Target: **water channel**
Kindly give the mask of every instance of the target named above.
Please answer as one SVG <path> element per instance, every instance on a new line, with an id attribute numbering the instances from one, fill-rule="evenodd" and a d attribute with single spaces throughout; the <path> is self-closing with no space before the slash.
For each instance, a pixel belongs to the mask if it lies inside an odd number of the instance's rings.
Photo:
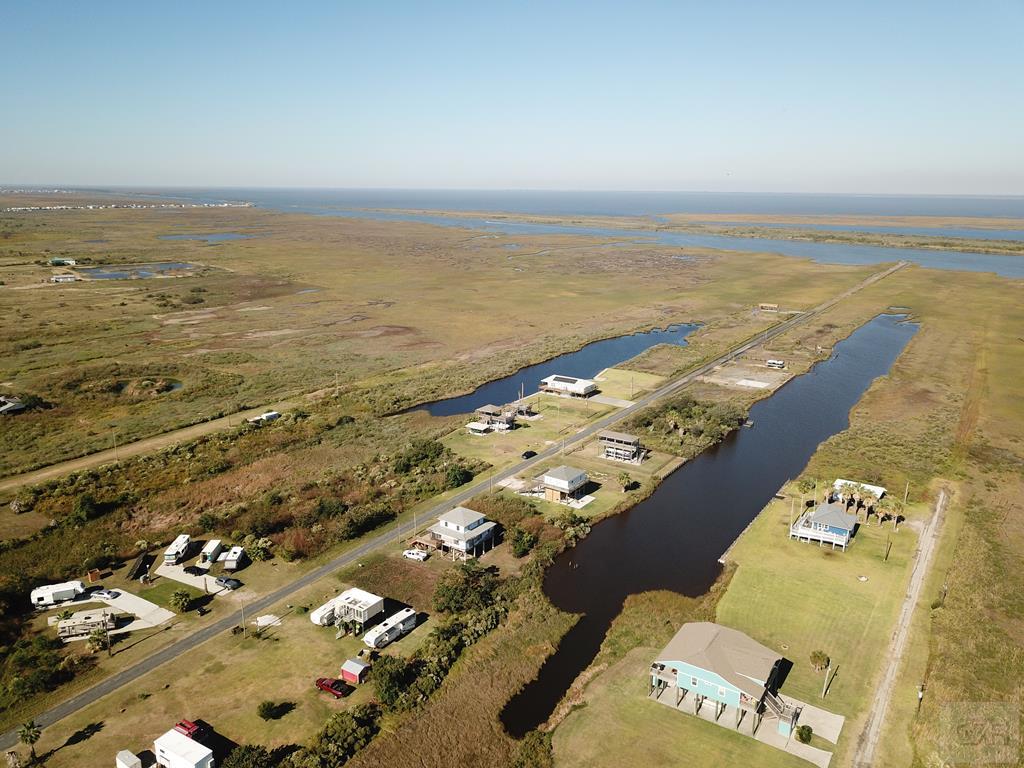
<path id="1" fill-rule="evenodd" d="M 446 416 L 471 412 L 481 406 L 491 404 L 500 406 L 518 399 L 521 388 L 527 395 L 536 392 L 541 379 L 554 374 L 560 374 L 589 379 L 604 369 L 630 359 L 653 346 L 664 343 L 686 345 L 685 338 L 700 326 L 693 324 L 675 324 L 666 328 L 605 339 L 590 343 L 575 352 L 564 354 L 541 363 L 525 367 L 508 376 L 487 383 L 468 394 L 436 401 L 418 406 L 410 410 L 426 410 L 433 416 Z"/>
<path id="2" fill-rule="evenodd" d="M 695 597 L 707 591 L 721 572 L 720 556 L 786 481 L 800 474 L 820 443 L 848 426 L 849 412 L 877 376 L 885 375 L 917 329 L 901 315 L 879 315 L 835 346 L 832 355 L 751 408 L 752 428 L 738 430 L 714 448 L 689 461 L 663 481 L 651 496 L 626 512 L 598 523 L 584 540 L 558 557 L 545 575 L 544 591 L 558 609 L 583 615 L 544 664 L 537 678 L 511 699 L 502 714 L 502 722 L 512 735 L 520 737 L 546 720 L 577 675 L 589 665 L 628 595 L 662 588 Z"/>

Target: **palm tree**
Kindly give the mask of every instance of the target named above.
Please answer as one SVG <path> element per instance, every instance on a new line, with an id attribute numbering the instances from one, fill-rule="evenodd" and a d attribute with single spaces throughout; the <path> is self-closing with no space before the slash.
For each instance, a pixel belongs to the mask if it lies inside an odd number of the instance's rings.
<path id="1" fill-rule="evenodd" d="M 633 480 L 628 472 L 623 471 L 619 473 L 617 480 L 624 493 L 629 490 L 633 483 Z"/>
<path id="2" fill-rule="evenodd" d="M 858 486 L 848 482 L 839 487 L 839 494 L 842 496 L 844 504 L 849 508 L 850 501 L 857 499 L 858 490 Z"/>
<path id="3" fill-rule="evenodd" d="M 38 741 L 41 735 L 41 730 L 34 720 L 30 720 L 20 726 L 18 732 L 19 740 L 24 744 L 30 746 L 30 760 L 31 764 L 35 764 L 37 760 L 35 745 Z"/>
<path id="4" fill-rule="evenodd" d="M 172 607 L 180 613 L 187 612 L 191 606 L 192 600 L 191 594 L 186 590 L 183 589 L 174 591 L 170 598 L 170 603 Z"/>
<path id="5" fill-rule="evenodd" d="M 874 512 L 878 517 L 880 526 L 882 521 L 883 516 L 881 508 L 878 506 L 879 500 L 877 496 L 869 491 L 865 491 L 862 498 L 862 501 L 865 507 L 865 522 L 867 522 L 868 517 L 871 512 Z"/>

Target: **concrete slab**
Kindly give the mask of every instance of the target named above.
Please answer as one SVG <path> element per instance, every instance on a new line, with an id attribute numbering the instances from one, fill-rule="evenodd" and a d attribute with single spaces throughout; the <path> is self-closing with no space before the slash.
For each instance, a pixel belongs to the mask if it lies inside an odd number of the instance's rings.
<path id="1" fill-rule="evenodd" d="M 795 735 L 788 738 L 778 733 L 776 719 L 765 717 L 755 733 L 753 730 L 755 719 L 750 713 L 744 713 L 739 726 L 736 725 L 736 710 L 727 708 L 716 719 L 716 708 L 714 702 L 705 700 L 696 716 L 710 723 L 730 729 L 807 761 L 821 768 L 828 768 L 832 756 L 830 752 L 797 742 Z M 682 699 L 677 706 L 674 699 L 675 694 L 673 688 L 662 689 L 660 698 L 655 691 L 649 698 L 674 709 L 685 715 L 694 716 L 692 695 Z M 818 713 L 832 717 L 840 717 L 788 698 L 788 702 L 814 711 L 811 716 L 817 718 Z M 817 736 L 818 731 L 814 724 L 806 721 L 802 713 L 798 724 L 811 724 Z M 827 719 L 822 717 L 823 727 L 828 728 Z"/>
<path id="2" fill-rule="evenodd" d="M 607 395 L 599 394 L 590 396 L 589 400 L 596 403 L 621 408 L 632 406 L 634 402 L 626 399 L 616 398 Z"/>
<path id="3" fill-rule="evenodd" d="M 216 583 L 214 577 L 206 575 L 194 575 L 184 572 L 184 566 L 178 565 L 161 564 L 156 570 L 157 575 L 188 585 L 206 593 L 216 594 L 224 590 Z"/>
<path id="4" fill-rule="evenodd" d="M 819 736 L 836 745 L 845 721 L 845 717 L 819 708 L 782 695 L 783 700 L 794 706 L 800 707 L 801 711 L 798 724 L 811 726 L 815 736 Z"/>
<path id="5" fill-rule="evenodd" d="M 89 595 L 83 595 L 82 599 L 75 601 L 75 605 L 100 602 L 107 604 L 121 613 L 134 615 L 136 619 L 128 625 L 114 630 L 110 634 L 119 634 L 145 628 L 152 628 L 160 625 L 175 618 L 176 614 L 152 602 L 118 588 L 118 596 L 112 599 L 102 599 L 93 597 Z"/>

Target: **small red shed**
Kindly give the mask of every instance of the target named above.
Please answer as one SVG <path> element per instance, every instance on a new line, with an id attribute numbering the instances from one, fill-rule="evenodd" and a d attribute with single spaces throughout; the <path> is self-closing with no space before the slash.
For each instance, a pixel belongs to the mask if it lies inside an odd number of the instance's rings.
<path id="1" fill-rule="evenodd" d="M 364 681 L 370 669 L 370 665 L 365 662 L 358 659 L 347 659 L 341 667 L 341 678 L 348 683 L 359 684 Z"/>

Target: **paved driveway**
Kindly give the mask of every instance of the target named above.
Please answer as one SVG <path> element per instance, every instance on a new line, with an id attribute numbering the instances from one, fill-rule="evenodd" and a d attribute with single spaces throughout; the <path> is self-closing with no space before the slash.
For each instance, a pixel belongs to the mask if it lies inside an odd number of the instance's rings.
<path id="1" fill-rule="evenodd" d="M 75 605 L 93 602 L 102 602 L 114 608 L 123 613 L 134 615 L 136 619 L 127 625 L 111 632 L 111 634 L 120 634 L 137 630 L 156 627 L 169 621 L 174 618 L 176 614 L 150 601 L 118 588 L 118 596 L 112 599 L 103 599 L 87 594 L 75 601 Z"/>
<path id="2" fill-rule="evenodd" d="M 176 581 L 195 588 L 205 593 L 216 594 L 223 591 L 222 587 L 216 584 L 214 577 L 206 575 L 192 575 L 184 571 L 184 566 L 178 565 L 161 564 L 155 571 L 157 575 Z"/>

